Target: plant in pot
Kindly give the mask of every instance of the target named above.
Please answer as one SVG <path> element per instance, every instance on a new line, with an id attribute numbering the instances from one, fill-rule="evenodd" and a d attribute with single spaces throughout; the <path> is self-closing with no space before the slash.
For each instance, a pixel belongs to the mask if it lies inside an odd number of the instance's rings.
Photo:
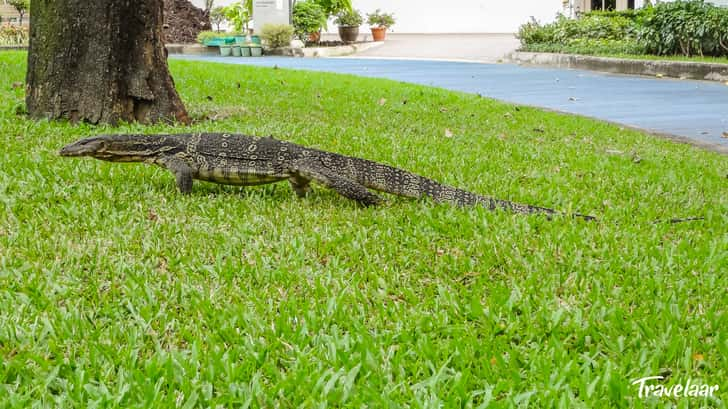
<path id="1" fill-rule="evenodd" d="M 301 40 L 305 42 L 310 42 L 317 43 L 320 41 L 321 29 L 326 27 L 327 19 L 325 12 L 320 5 L 310 0 L 306 1 L 299 1 L 295 3 L 292 15 L 292 21 L 296 36 Z"/>
<path id="2" fill-rule="evenodd" d="M 344 43 L 351 43 L 357 40 L 359 33 L 359 28 L 363 21 L 361 14 L 356 10 L 345 10 L 338 13 L 335 22 L 338 26 L 339 36 Z"/>
<path id="3" fill-rule="evenodd" d="M 370 26 L 372 32 L 373 40 L 376 41 L 384 41 L 387 29 L 394 25 L 395 23 L 394 15 L 391 13 L 382 13 L 380 9 L 378 9 L 373 13 L 367 14 L 367 22 Z"/>

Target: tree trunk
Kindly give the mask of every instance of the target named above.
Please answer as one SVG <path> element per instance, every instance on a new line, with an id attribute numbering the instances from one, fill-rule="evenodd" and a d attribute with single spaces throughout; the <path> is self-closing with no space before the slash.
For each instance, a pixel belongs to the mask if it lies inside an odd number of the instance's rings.
<path id="1" fill-rule="evenodd" d="M 163 0 L 39 0 L 34 2 L 31 16 L 26 101 L 29 114 L 34 117 L 54 119 L 67 118 L 73 122 L 82 121 L 93 123 L 115 123 L 121 120 L 147 123 L 165 121 L 190 122 L 187 113 L 176 91 L 168 69 L 162 31 L 163 17 Z"/>

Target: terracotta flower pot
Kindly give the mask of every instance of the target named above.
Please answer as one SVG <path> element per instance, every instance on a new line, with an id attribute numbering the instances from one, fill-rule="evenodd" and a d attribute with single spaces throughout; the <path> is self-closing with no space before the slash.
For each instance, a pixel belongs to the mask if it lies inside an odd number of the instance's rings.
<path id="1" fill-rule="evenodd" d="M 356 42 L 359 34 L 359 26 L 339 26 L 338 29 L 341 40 L 345 43 L 351 43 Z"/>
<path id="2" fill-rule="evenodd" d="M 315 32 L 309 33 L 309 39 L 308 37 L 309 42 L 315 43 L 319 43 L 321 37 L 321 33 L 322 32 L 319 31 Z"/>
<path id="3" fill-rule="evenodd" d="M 372 36 L 374 41 L 384 41 L 385 39 L 387 27 L 371 27 Z"/>

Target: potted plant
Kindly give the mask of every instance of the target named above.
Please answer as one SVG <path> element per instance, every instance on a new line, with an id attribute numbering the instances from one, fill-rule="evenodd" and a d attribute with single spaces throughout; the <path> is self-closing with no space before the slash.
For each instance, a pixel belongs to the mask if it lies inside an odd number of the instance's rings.
<path id="1" fill-rule="evenodd" d="M 223 56 L 230 56 L 232 53 L 232 47 L 229 45 L 220 45 L 219 47 L 220 55 Z"/>
<path id="2" fill-rule="evenodd" d="M 363 21 L 361 14 L 356 10 L 344 10 L 337 14 L 335 22 L 338 26 L 339 36 L 344 43 L 351 43 L 357 40 L 359 33 L 359 27 Z"/>
<path id="3" fill-rule="evenodd" d="M 262 46 L 258 45 L 254 43 L 251 43 L 250 48 L 252 58 L 253 57 L 261 57 L 262 55 Z"/>
<path id="4" fill-rule="evenodd" d="M 326 27 L 327 20 L 326 15 L 322 7 L 318 4 L 311 0 L 299 1 L 295 3 L 292 15 L 292 21 L 296 36 L 304 42 L 308 41 L 316 43 L 320 40 L 321 29 Z"/>
<path id="5" fill-rule="evenodd" d="M 380 9 L 378 9 L 373 13 L 367 14 L 367 22 L 370 26 L 372 32 L 373 40 L 376 41 L 384 41 L 387 29 L 394 25 L 395 21 L 394 17 L 392 13 L 382 13 Z"/>

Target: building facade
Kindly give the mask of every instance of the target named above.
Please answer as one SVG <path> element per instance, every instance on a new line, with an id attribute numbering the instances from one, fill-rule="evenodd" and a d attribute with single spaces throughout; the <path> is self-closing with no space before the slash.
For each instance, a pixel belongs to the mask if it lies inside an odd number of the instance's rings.
<path id="1" fill-rule="evenodd" d="M 581 13 L 598 10 L 625 10 L 638 8 L 643 6 L 644 0 L 565 0 L 564 3 L 565 8 L 570 15 L 577 15 Z"/>
<path id="2" fill-rule="evenodd" d="M 644 5 L 645 0 L 564 0 L 564 7 L 568 14 L 574 15 L 595 10 L 624 10 L 640 8 Z M 707 0 L 706 2 L 721 6 L 728 6 L 728 0 Z M 653 1 L 651 2 L 654 4 L 660 1 Z M 662 0 L 665 1 L 672 1 L 670 0 Z"/>

